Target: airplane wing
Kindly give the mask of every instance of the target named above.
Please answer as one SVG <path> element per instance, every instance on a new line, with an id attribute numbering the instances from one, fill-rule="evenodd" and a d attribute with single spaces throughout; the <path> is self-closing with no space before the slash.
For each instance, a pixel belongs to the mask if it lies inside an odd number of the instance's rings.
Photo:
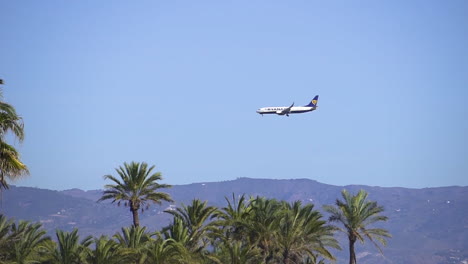
<path id="1" fill-rule="evenodd" d="M 283 111 L 280 113 L 284 115 L 285 114 L 289 114 L 289 112 L 290 112 L 292 107 L 294 106 L 294 101 L 291 106 L 283 110 Z"/>

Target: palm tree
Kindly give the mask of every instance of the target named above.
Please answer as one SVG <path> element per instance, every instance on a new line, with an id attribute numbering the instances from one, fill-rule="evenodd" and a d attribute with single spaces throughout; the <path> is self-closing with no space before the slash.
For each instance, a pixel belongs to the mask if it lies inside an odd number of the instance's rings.
<path id="1" fill-rule="evenodd" d="M 41 228 L 41 223 L 31 223 L 27 221 L 19 221 L 17 224 L 0 214 L 0 263 L 23 264 L 40 263 L 45 249 L 45 245 L 50 242 L 50 238 L 45 236 L 46 231 Z"/>
<path id="2" fill-rule="evenodd" d="M 47 236 L 45 236 L 46 232 L 44 229 L 41 229 L 41 223 L 32 223 L 25 221 L 20 221 L 18 224 L 14 223 L 11 228 L 10 241 L 10 256 L 9 258 L 11 263 L 22 264 L 27 264 L 40 263 L 41 254 L 45 249 L 47 243 L 51 239 Z"/>
<path id="3" fill-rule="evenodd" d="M 119 248 L 120 250 L 120 245 L 114 241 L 105 236 L 101 236 L 98 238 L 94 238 L 94 242 L 95 248 L 92 250 L 87 263 L 94 264 L 112 264 L 127 263 L 123 257 L 120 253 Z"/>
<path id="4" fill-rule="evenodd" d="M 112 199 L 112 203 L 117 201 L 119 206 L 121 201 L 123 201 L 125 206 L 129 206 L 133 216 L 133 223 L 135 227 L 139 227 L 139 219 L 138 210 L 144 210 L 149 208 L 150 203 L 161 204 L 161 201 L 172 201 L 169 194 L 157 192 L 158 189 L 163 188 L 169 188 L 172 186 L 165 184 L 159 184 L 155 181 L 162 180 L 161 172 L 151 173 L 155 166 L 148 167 L 147 163 L 143 162 L 142 163 L 132 162 L 129 164 L 126 163 L 115 170 L 121 178 L 120 180 L 112 175 L 105 175 L 103 179 L 109 179 L 116 184 L 105 184 L 105 190 L 102 197 L 98 201 Z"/>
<path id="5" fill-rule="evenodd" d="M 275 238 L 275 235 L 278 229 L 280 219 L 281 207 L 281 203 L 274 199 L 269 199 L 261 197 L 256 198 L 251 200 L 249 206 L 251 207 L 248 225 L 247 235 L 249 243 L 253 243 L 258 246 L 263 257 L 263 263 L 272 263 L 278 260 L 278 253 L 277 242 Z"/>
<path id="6" fill-rule="evenodd" d="M 301 263 L 304 264 L 325 264 L 325 260 L 320 258 L 319 257 L 317 254 L 312 257 L 308 257 Z"/>
<path id="7" fill-rule="evenodd" d="M 190 236 L 188 227 L 184 223 L 182 219 L 178 217 L 173 217 L 173 223 L 166 227 L 162 229 L 162 233 L 165 240 L 170 240 L 178 249 L 180 258 L 179 263 L 187 263 L 187 264 L 195 262 L 195 258 L 193 250 L 192 251 L 186 246 L 190 244 Z"/>
<path id="8" fill-rule="evenodd" d="M 13 222 L 11 219 L 9 219 L 3 215 L 0 215 L 0 263 L 1 263 L 6 260 L 8 256 L 10 243 L 9 236 Z"/>
<path id="9" fill-rule="evenodd" d="M 24 125 L 21 117 L 16 112 L 15 108 L 10 104 L 0 101 L 0 192 L 2 188 L 7 189 L 8 185 L 7 179 L 14 180 L 26 175 L 29 174 L 27 166 L 21 162 L 19 154 L 13 146 L 5 142 L 5 135 L 9 132 L 21 143 L 24 139 Z M 2 99 L 1 90 L 0 91 L 0 100 Z"/>
<path id="10" fill-rule="evenodd" d="M 324 206 L 324 209 L 332 215 L 328 218 L 332 222 L 339 222 L 343 224 L 345 229 L 339 229 L 347 234 L 349 241 L 349 251 L 350 257 L 349 264 L 356 264 L 355 245 L 356 241 L 364 242 L 365 238 L 369 239 L 379 250 L 382 254 L 382 250 L 376 242 L 376 240 L 385 246 L 386 242 L 385 238 L 390 238 L 391 236 L 387 230 L 380 228 L 368 228 L 368 226 L 380 221 L 387 221 L 388 217 L 379 214 L 384 211 L 383 207 L 378 205 L 376 201 L 368 201 L 367 199 L 368 193 L 361 189 L 356 195 L 352 195 L 343 189 L 342 194 L 344 201 L 337 199 L 336 202 L 336 207 L 328 205 Z"/>
<path id="11" fill-rule="evenodd" d="M 228 203 L 227 207 L 224 207 L 213 213 L 212 218 L 218 219 L 212 223 L 219 227 L 218 233 L 221 232 L 225 233 L 222 236 L 228 239 L 233 239 L 237 241 L 245 240 L 245 236 L 244 232 L 247 226 L 252 207 L 248 205 L 245 195 L 240 196 L 238 200 L 233 193 L 232 194 L 232 201 L 225 197 L 225 199 Z"/>
<path id="12" fill-rule="evenodd" d="M 151 243 L 147 249 L 147 254 L 148 256 L 147 261 L 150 263 L 158 263 L 162 264 L 171 263 L 189 263 L 186 257 L 188 255 L 185 247 L 181 244 L 170 238 L 165 240 L 161 235 L 158 235 L 158 238 Z"/>
<path id="13" fill-rule="evenodd" d="M 151 237 L 146 231 L 146 227 L 140 227 L 133 226 L 126 228 L 122 228 L 122 234 L 118 233 L 114 235 L 122 250 L 121 251 L 122 255 L 128 259 L 136 263 L 144 263 L 146 257 L 147 248 L 151 241 Z"/>
<path id="14" fill-rule="evenodd" d="M 179 226 L 182 222 L 184 232 L 186 231 L 187 237 L 183 244 L 192 255 L 201 259 L 210 257 L 205 250 L 209 244 L 210 240 L 208 235 L 214 226 L 208 222 L 211 217 L 217 210 L 217 208 L 213 206 L 207 206 L 207 202 L 202 202 L 198 199 L 193 199 L 191 205 L 188 206 L 182 205 L 182 208 L 177 208 L 176 210 L 164 211 L 173 215 L 175 220 L 180 220 L 181 222 L 174 222 Z"/>
<path id="15" fill-rule="evenodd" d="M 331 260 L 335 260 L 332 254 L 328 251 L 327 247 L 338 249 L 340 248 L 337 241 L 333 237 L 334 227 L 326 225 L 326 221 L 321 220 L 322 216 L 319 212 L 313 209 L 313 204 L 302 205 L 301 201 L 296 201 L 291 204 L 283 202 L 283 210 L 280 216 L 279 228 L 275 236 L 283 263 L 287 264 L 292 263 L 297 263 L 308 258 L 312 259 L 319 255 Z"/>
<path id="16" fill-rule="evenodd" d="M 261 263 L 263 258 L 259 248 L 245 241 L 234 240 L 234 239 L 223 236 L 218 236 L 219 241 L 216 245 L 214 252 L 217 258 L 221 263 L 240 264 L 248 264 Z"/>
<path id="17" fill-rule="evenodd" d="M 260 263 L 262 259 L 261 252 L 254 241 L 250 241 L 248 233 L 250 225 L 250 220 L 252 207 L 248 203 L 244 194 L 238 197 L 237 198 L 233 192 L 231 200 L 225 197 L 228 205 L 213 213 L 212 217 L 213 221 L 213 225 L 217 227 L 211 235 L 215 254 L 219 260 L 223 263 L 239 264 L 242 263 Z"/>
<path id="18" fill-rule="evenodd" d="M 89 250 L 88 246 L 92 243 L 92 236 L 85 237 L 80 243 L 79 240 L 78 229 L 75 228 L 72 232 L 65 232 L 61 230 L 56 230 L 57 244 L 49 248 L 50 263 L 65 264 L 75 264 L 84 263 L 89 254 Z"/>
<path id="19" fill-rule="evenodd" d="M 9 187 L 7 180 L 7 178 L 11 180 L 15 180 L 21 177 L 29 174 L 27 167 L 21 162 L 19 158 L 19 154 L 14 147 L 8 144 L 0 139 L 0 189 L 8 189 Z"/>
<path id="20" fill-rule="evenodd" d="M 217 211 L 217 208 L 213 206 L 207 206 L 207 202 L 202 202 L 198 199 L 194 199 L 191 205 L 188 206 L 182 205 L 182 208 L 176 208 L 176 210 L 169 210 L 164 212 L 171 214 L 176 218 L 180 218 L 185 226 L 188 230 L 188 234 L 190 238 L 188 244 L 186 245 L 190 250 L 197 251 L 201 248 L 205 248 L 208 243 L 208 239 L 207 235 L 212 225 L 207 225 L 207 221 L 212 217 L 213 213 Z"/>

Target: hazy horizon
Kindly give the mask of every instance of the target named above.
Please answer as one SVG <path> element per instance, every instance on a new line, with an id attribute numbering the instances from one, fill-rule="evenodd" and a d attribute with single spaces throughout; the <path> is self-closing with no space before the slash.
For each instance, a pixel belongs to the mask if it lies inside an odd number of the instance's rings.
<path id="1" fill-rule="evenodd" d="M 241 177 L 244 178 L 254 180 L 267 180 L 278 181 L 301 180 L 305 180 L 317 182 L 317 183 L 327 185 L 338 187 L 361 186 L 371 187 L 390 188 L 416 189 L 418 190 L 432 188 L 440 188 L 459 187 L 461 188 L 468 187 L 468 185 L 462 186 L 464 185 L 449 185 L 445 186 L 423 187 L 418 188 L 416 187 L 388 186 L 383 186 L 360 184 L 349 184 L 343 185 L 329 184 L 318 181 L 313 179 L 307 178 L 285 178 L 283 179 L 279 178 L 275 179 L 265 178 L 261 178 Z M 86 189 L 74 187 L 70 188 L 60 189 L 56 189 L 44 188 L 36 186 L 28 186 L 12 184 L 9 186 L 21 187 L 25 187 L 41 189 L 49 190 L 54 191 L 64 191 L 76 189 L 83 191 L 99 191 L 104 190 L 104 185 L 100 188 L 90 189 Z M 210 181 L 196 182 L 177 184 L 172 184 L 163 180 L 161 183 L 170 184 L 168 185 L 177 186 L 203 184 L 229 182 L 239 180 L 242 178 L 237 178 L 235 179 L 230 179 L 219 181 Z"/>

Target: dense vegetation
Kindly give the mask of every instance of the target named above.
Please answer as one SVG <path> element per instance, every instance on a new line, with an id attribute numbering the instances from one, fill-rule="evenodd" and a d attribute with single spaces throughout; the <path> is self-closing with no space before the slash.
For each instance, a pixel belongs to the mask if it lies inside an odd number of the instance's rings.
<path id="1" fill-rule="evenodd" d="M 80 238 L 76 228 L 71 233 L 57 230 L 54 238 L 48 237 L 40 224 L 23 221 L 16 223 L 4 216 L 0 216 L 0 263 L 173 263 L 321 263 L 332 262 L 334 258 L 329 249 L 340 248 L 333 234 L 338 228 L 330 225 L 312 204 L 302 204 L 298 201 L 292 203 L 259 197 L 249 197 L 232 195 L 231 199 L 226 198 L 226 206 L 221 208 L 210 206 L 205 202 L 195 199 L 191 203 L 166 212 L 174 216 L 172 223 L 160 230 L 148 230 L 144 227 L 134 225 L 123 228 L 112 236 L 89 237 Z"/>

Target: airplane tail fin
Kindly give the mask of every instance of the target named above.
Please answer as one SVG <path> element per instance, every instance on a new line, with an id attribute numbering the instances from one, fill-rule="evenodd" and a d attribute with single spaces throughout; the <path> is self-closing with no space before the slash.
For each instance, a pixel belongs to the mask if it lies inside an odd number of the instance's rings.
<path id="1" fill-rule="evenodd" d="M 316 95 L 307 106 L 308 107 L 315 107 L 313 108 L 317 107 L 318 100 L 319 96 L 317 95 Z"/>

